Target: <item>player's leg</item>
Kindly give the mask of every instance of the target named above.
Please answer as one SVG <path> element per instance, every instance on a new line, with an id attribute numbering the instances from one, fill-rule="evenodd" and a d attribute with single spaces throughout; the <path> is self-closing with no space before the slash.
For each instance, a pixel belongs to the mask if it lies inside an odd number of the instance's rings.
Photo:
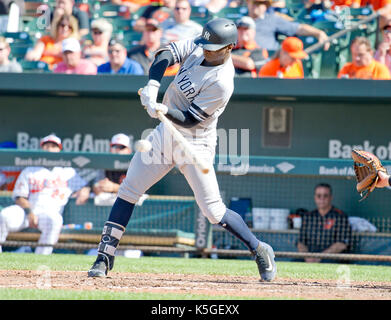
<path id="1" fill-rule="evenodd" d="M 194 193 L 198 205 L 203 213 L 211 223 L 220 225 L 239 239 L 246 245 L 255 258 L 261 277 L 264 281 L 269 281 L 273 280 L 276 274 L 276 265 L 274 259 L 274 252 L 270 245 L 258 240 L 252 232 L 239 214 L 226 208 L 221 198 L 216 177 L 214 170 L 210 170 L 208 174 L 204 174 L 193 165 L 186 165 L 180 168 Z"/>
<path id="2" fill-rule="evenodd" d="M 107 271 L 113 269 L 115 253 L 117 247 L 134 210 L 134 205 L 147 190 L 167 174 L 174 166 L 172 162 L 161 159 L 162 153 L 161 140 L 159 130 L 155 129 L 148 138 L 152 144 L 152 149 L 149 156 L 140 152 L 136 152 L 130 163 L 126 176 L 120 186 L 117 198 L 113 206 L 103 229 L 101 240 L 98 247 L 98 255 L 96 260 L 92 267 L 88 272 L 88 276 L 93 277 L 103 277 L 107 275 Z"/>
<path id="3" fill-rule="evenodd" d="M 38 241 L 39 244 L 48 244 L 53 245 L 57 243 L 61 230 L 63 222 L 63 218 L 60 214 L 40 213 L 36 216 L 38 216 L 38 229 L 42 232 Z M 39 254 L 48 255 L 53 252 L 53 247 L 49 246 L 37 246 L 34 253 Z"/>
<path id="4" fill-rule="evenodd" d="M 7 237 L 9 232 L 16 232 L 28 227 L 28 220 L 25 216 L 25 212 L 20 206 L 16 205 L 12 205 L 5 208 L 0 211 L 0 243 L 5 241 Z M 2 252 L 2 248 L 0 245 L 0 253 Z"/>

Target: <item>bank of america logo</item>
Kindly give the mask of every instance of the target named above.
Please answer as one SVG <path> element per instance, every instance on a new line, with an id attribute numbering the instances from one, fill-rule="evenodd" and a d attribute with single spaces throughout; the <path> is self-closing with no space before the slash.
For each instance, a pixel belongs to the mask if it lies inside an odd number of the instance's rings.
<path id="1" fill-rule="evenodd" d="M 207 31 L 205 31 L 203 37 L 207 40 L 209 40 L 210 36 L 210 33 Z"/>
<path id="2" fill-rule="evenodd" d="M 286 162 L 283 162 L 275 166 L 278 168 L 278 169 L 284 173 L 286 173 L 293 169 L 295 166 L 290 163 Z"/>
<path id="3" fill-rule="evenodd" d="M 90 159 L 87 158 L 82 156 L 79 156 L 71 160 L 76 164 L 76 165 L 80 167 L 84 167 L 86 164 L 90 163 Z"/>

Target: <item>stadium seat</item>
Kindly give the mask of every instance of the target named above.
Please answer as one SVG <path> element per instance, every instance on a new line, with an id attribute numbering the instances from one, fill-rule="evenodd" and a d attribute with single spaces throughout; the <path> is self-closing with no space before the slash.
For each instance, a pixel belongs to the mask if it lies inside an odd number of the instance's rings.
<path id="1" fill-rule="evenodd" d="M 10 55 L 11 57 L 16 59 L 17 60 L 23 60 L 30 46 L 29 44 L 10 44 L 11 48 L 11 53 Z"/>
<path id="2" fill-rule="evenodd" d="M 31 41 L 29 33 L 25 32 L 6 32 L 1 35 L 6 38 L 7 38 L 10 43 L 29 43 L 33 42 Z"/>
<path id="3" fill-rule="evenodd" d="M 94 4 L 93 8 L 91 8 L 92 12 L 92 16 L 94 19 L 101 18 L 109 18 L 120 17 L 120 16 L 129 18 L 130 13 L 127 7 L 122 5 L 118 5 L 109 3 L 100 5 L 97 3 L 98 4 Z"/>
<path id="4" fill-rule="evenodd" d="M 322 58 L 322 54 L 323 54 L 321 50 L 318 50 L 318 51 L 311 53 L 307 59 L 302 60 L 305 78 L 313 78 L 315 79 L 320 78 L 321 74 Z"/>
<path id="5" fill-rule="evenodd" d="M 319 78 L 321 70 L 322 50 L 320 49 L 314 52 L 310 53 L 308 59 L 305 59 L 302 61 L 303 65 L 304 73 L 306 78 Z M 303 41 L 304 49 L 305 49 L 317 43 L 318 42 L 316 38 L 312 36 L 300 36 L 302 37 L 298 37 Z"/>
<path id="6" fill-rule="evenodd" d="M 322 52 L 321 58 L 321 62 L 320 77 L 327 77 L 332 78 L 337 76 L 338 72 L 341 68 L 346 62 L 347 56 L 349 52 L 351 33 L 349 32 L 342 36 L 332 41 L 329 50 Z M 314 22 L 313 26 L 326 32 L 330 36 L 344 29 L 344 25 L 340 21 L 336 22 L 328 21 L 319 21 L 315 23 Z"/>
<path id="7" fill-rule="evenodd" d="M 202 26 L 208 22 L 209 20 L 213 19 L 213 16 L 210 16 L 206 17 L 195 17 L 191 18 L 191 20 L 201 25 Z"/>
<path id="8" fill-rule="evenodd" d="M 138 45 L 142 37 L 142 33 L 138 32 L 130 31 L 126 32 L 123 32 L 123 40 L 127 46 L 133 46 Z"/>
<path id="9" fill-rule="evenodd" d="M 285 0 L 286 4 L 286 8 L 288 9 L 289 15 L 296 19 L 296 18 L 300 11 L 301 12 L 304 7 L 304 1 L 302 0 Z"/>
<path id="10" fill-rule="evenodd" d="M 48 72 L 50 71 L 48 66 L 49 65 L 42 61 L 32 61 L 23 60 L 19 61 L 22 67 L 24 72 Z"/>
<path id="11" fill-rule="evenodd" d="M 135 20 L 141 17 L 141 16 L 144 12 L 146 10 L 147 6 L 143 6 L 139 8 L 136 12 L 132 13 L 130 17 L 128 17 L 132 19 Z"/>
<path id="12" fill-rule="evenodd" d="M 135 20 L 131 19 L 124 19 L 119 17 L 117 18 L 111 19 L 110 21 L 113 27 L 113 32 L 116 33 L 120 31 L 132 31 Z"/>
<path id="13" fill-rule="evenodd" d="M 191 6 L 191 15 L 190 17 L 192 21 L 194 17 L 195 18 L 199 18 L 197 17 L 204 18 L 208 17 L 211 15 L 208 10 L 208 9 L 202 6 Z"/>
<path id="14" fill-rule="evenodd" d="M 350 16 L 354 19 L 357 19 L 364 18 L 373 14 L 373 9 L 370 7 L 362 7 L 358 8 L 348 8 L 348 12 Z"/>
<path id="15" fill-rule="evenodd" d="M 295 17 L 295 20 L 302 23 L 311 24 L 313 23 L 313 20 L 311 16 L 309 11 L 305 8 L 301 8 L 303 9 L 298 10 Z"/>
<path id="16" fill-rule="evenodd" d="M 24 24 L 22 27 L 22 31 L 26 32 L 31 36 L 35 35 L 37 33 L 41 33 L 45 32 L 45 30 L 39 27 L 37 21 L 37 19 L 33 19 L 24 23 Z"/>
<path id="17" fill-rule="evenodd" d="M 243 16 L 249 15 L 248 14 L 248 9 L 249 8 L 241 6 L 243 7 L 230 8 L 232 7 L 226 7 L 222 9 L 218 12 L 213 15 L 216 17 L 225 18 L 230 19 L 235 21 Z"/>
<path id="18" fill-rule="evenodd" d="M 27 32 L 15 32 L 11 33 L 7 32 L 0 35 L 4 37 L 5 37 L 10 45 L 11 49 L 11 58 L 14 58 L 18 60 L 23 59 L 28 49 L 33 46 L 33 42 L 34 43 Z"/>
<path id="19" fill-rule="evenodd" d="M 362 25 L 357 29 L 352 31 L 351 35 L 351 39 L 353 39 L 358 36 L 362 36 L 367 37 L 370 41 L 373 47 L 375 47 L 377 34 L 378 27 L 378 23 L 379 23 L 378 19 L 374 19 Z M 354 18 L 350 21 L 353 23 L 357 23 L 363 18 L 361 15 L 361 18 Z"/>

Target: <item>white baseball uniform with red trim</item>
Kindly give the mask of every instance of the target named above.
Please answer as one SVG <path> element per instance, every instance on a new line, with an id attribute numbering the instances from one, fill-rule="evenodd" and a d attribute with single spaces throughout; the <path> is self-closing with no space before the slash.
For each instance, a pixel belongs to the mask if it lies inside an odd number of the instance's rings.
<path id="1" fill-rule="evenodd" d="M 86 182 L 79 176 L 73 168 L 55 167 L 51 169 L 43 167 L 26 167 L 20 174 L 15 184 L 12 196 L 14 200 L 18 197 L 23 197 L 29 200 L 31 210 L 38 218 L 38 229 L 42 232 L 38 243 L 51 244 L 56 244 L 60 233 L 63 221 L 62 216 L 63 209 L 72 193 L 85 186 Z M 5 241 L 9 232 L 16 232 L 28 227 L 29 223 L 23 209 L 17 205 L 13 205 L 3 209 L 0 213 L 0 242 Z M 37 247 L 35 253 L 50 254 L 52 251 L 52 247 Z"/>
<path id="2" fill-rule="evenodd" d="M 178 148 L 162 122 L 150 134 L 147 138 L 152 144 L 152 149 L 149 153 L 143 154 L 137 152 L 132 159 L 127 175 L 120 187 L 118 197 L 135 204 L 141 196 L 153 185 L 163 177 L 176 165 L 185 177 L 193 191 L 197 202 L 204 215 L 208 218 L 211 223 L 218 223 L 226 212 L 226 208 L 222 201 L 215 173 L 212 166 L 214 161 L 217 136 L 216 130 L 218 118 L 224 110 L 233 92 L 235 72 L 231 57 L 223 65 L 215 66 L 204 66 L 200 64 L 204 61 L 203 49 L 195 44 L 192 39 L 169 43 L 163 50 L 170 50 L 174 56 L 175 62 L 180 63 L 180 69 L 164 95 L 163 102 L 169 108 L 177 109 L 190 112 L 200 122 L 193 127 L 187 129 L 174 123 L 174 125 L 190 143 L 193 147 L 195 152 L 210 163 L 211 169 L 208 174 L 204 174 L 192 164 L 184 163 Z"/>

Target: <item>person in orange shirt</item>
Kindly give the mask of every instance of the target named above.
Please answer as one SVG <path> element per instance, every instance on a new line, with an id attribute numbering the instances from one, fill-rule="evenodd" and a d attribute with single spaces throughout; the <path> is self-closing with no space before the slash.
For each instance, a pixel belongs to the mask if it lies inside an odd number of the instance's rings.
<path id="1" fill-rule="evenodd" d="M 244 16 L 236 22 L 238 33 L 238 38 L 237 45 L 232 50 L 231 56 L 235 69 L 235 76 L 252 77 L 257 77 L 258 70 L 264 65 L 268 56 L 267 50 L 260 48 L 255 41 L 256 27 L 254 20 L 248 16 Z"/>
<path id="2" fill-rule="evenodd" d="M 62 61 L 62 40 L 72 37 L 73 38 L 79 39 L 78 27 L 78 23 L 75 17 L 68 15 L 64 14 L 53 19 L 51 30 L 51 35 L 47 35 L 43 36 L 38 40 L 33 49 L 27 52 L 25 59 L 31 61 L 41 61 L 45 62 L 49 65 L 49 69 L 53 69 L 55 65 Z"/>
<path id="3" fill-rule="evenodd" d="M 286 37 L 282 43 L 280 50 L 276 52 L 275 57 L 267 63 L 261 68 L 259 73 L 259 77 L 268 77 L 291 78 L 304 78 L 304 73 L 302 64 L 301 60 L 308 57 L 307 53 L 303 49 L 303 42 L 299 38 L 293 37 Z"/>
<path id="4" fill-rule="evenodd" d="M 363 37 L 356 37 L 351 44 L 352 62 L 346 63 L 342 68 L 338 74 L 338 78 L 352 78 L 363 79 L 384 80 L 391 79 L 390 73 L 386 65 L 377 61 L 373 57 L 373 50 L 371 46 L 370 42 L 367 38 Z"/>

